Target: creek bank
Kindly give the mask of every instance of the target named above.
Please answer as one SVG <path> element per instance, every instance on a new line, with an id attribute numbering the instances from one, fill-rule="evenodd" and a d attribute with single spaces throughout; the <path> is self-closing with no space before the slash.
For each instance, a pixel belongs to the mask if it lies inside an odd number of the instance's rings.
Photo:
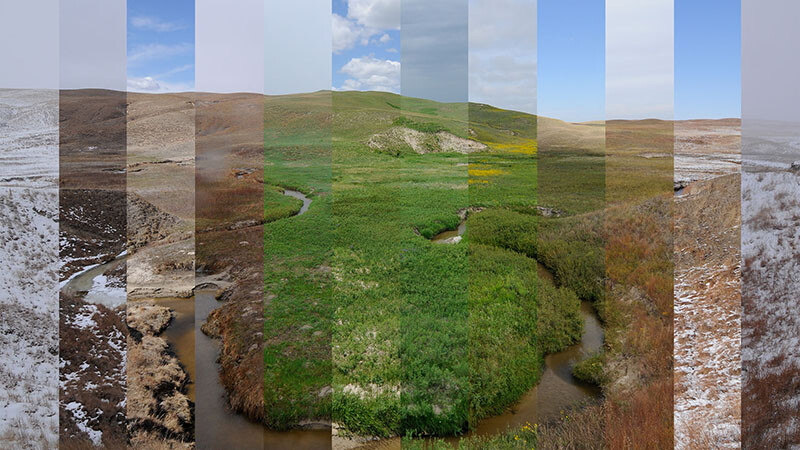
<path id="1" fill-rule="evenodd" d="M 178 359 L 170 345 L 162 335 L 176 316 L 170 308 L 157 304 L 153 301 L 137 301 L 127 304 L 127 323 L 129 331 L 127 346 L 127 378 L 126 411 L 131 438 L 131 443 L 135 446 L 149 446 L 156 442 L 168 445 L 172 448 L 194 448 L 194 404 L 188 397 L 188 386 L 191 382 L 188 372 Z"/>
<path id="2" fill-rule="evenodd" d="M 195 289 L 196 299 L 195 312 L 197 320 L 195 333 L 196 345 L 195 361 L 197 377 L 196 393 L 198 405 L 198 414 L 196 438 L 199 445 L 210 448 L 227 448 L 233 444 L 238 448 L 289 448 L 303 450 L 325 448 L 330 445 L 331 435 L 330 428 L 294 430 L 284 432 L 269 430 L 262 424 L 248 419 L 232 410 L 228 400 L 228 395 L 221 383 L 219 377 L 220 342 L 203 332 L 209 328 L 204 319 L 211 316 L 222 304 L 216 299 L 220 289 L 208 289 L 208 284 L 205 289 Z"/>

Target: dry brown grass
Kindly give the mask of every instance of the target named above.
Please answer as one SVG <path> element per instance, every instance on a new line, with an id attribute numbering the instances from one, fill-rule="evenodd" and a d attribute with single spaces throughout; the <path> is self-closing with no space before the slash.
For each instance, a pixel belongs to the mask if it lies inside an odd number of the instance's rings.
<path id="1" fill-rule="evenodd" d="M 222 343 L 220 355 L 220 378 L 227 392 L 231 407 L 256 421 L 264 421 L 263 376 L 263 270 L 263 226 L 264 102 L 264 96 L 247 94 L 215 95 L 198 93 L 196 115 L 196 216 L 197 268 L 207 273 L 227 272 L 233 284 L 228 299 L 208 317 L 212 327 L 218 329 Z M 236 177 L 235 168 L 255 168 L 252 173 L 241 178 Z"/>
<path id="2" fill-rule="evenodd" d="M 673 448 L 672 418 L 672 379 L 656 381 L 640 389 L 636 389 L 630 397 L 615 399 L 610 399 L 606 401 L 604 428 L 605 432 L 605 446 L 610 449 L 662 449 Z"/>
<path id="3" fill-rule="evenodd" d="M 605 414 L 603 405 L 591 405 L 575 411 L 571 411 L 558 421 L 553 423 L 538 425 L 538 443 L 537 450 L 590 450 L 603 448 L 604 420 Z"/>
<path id="4" fill-rule="evenodd" d="M 79 313 L 79 309 L 86 304 L 81 300 L 62 295 L 60 301 L 60 331 L 59 348 L 60 358 L 68 363 L 61 370 L 61 381 L 65 381 L 65 371 L 73 372 L 83 364 L 87 364 L 94 370 L 82 372 L 82 376 L 76 381 L 62 384 L 59 397 L 59 422 L 60 442 L 74 441 L 78 443 L 89 437 L 78 428 L 71 413 L 64 406 L 74 401 L 80 403 L 87 412 L 103 411 L 91 425 L 95 429 L 103 432 L 103 442 L 112 445 L 127 441 L 126 414 L 123 403 L 126 398 L 125 373 L 120 373 L 123 354 L 112 347 L 111 336 L 116 336 L 114 345 L 124 347 L 124 337 L 127 333 L 124 318 L 124 309 L 111 310 L 100 305 L 96 305 L 98 311 L 92 318 L 98 325 L 90 329 L 82 329 L 67 324 Z"/>

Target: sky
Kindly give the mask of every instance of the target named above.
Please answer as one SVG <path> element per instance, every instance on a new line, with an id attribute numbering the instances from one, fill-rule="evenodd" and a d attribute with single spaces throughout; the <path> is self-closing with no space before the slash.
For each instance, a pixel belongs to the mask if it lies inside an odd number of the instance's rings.
<path id="1" fill-rule="evenodd" d="M 739 0 L 675 0 L 675 118 L 679 120 L 702 118 L 722 118 L 741 117 L 741 5 Z"/>
<path id="2" fill-rule="evenodd" d="M 32 0 L 19 2 L 4 1 L 0 3 L 0 67 L 0 88 L 58 89 L 59 84 L 59 71 L 58 67 L 59 53 L 59 0 Z"/>
<path id="3" fill-rule="evenodd" d="M 74 0 L 59 7 L 58 0 L 33 0 L 22 2 L 2 2 L 0 13 L 0 58 L 6 63 L 0 74 L 0 87 L 92 87 L 151 92 L 192 91 L 196 86 L 201 91 L 288 93 L 329 89 L 381 90 L 444 101 L 472 101 L 574 121 L 621 118 L 712 118 L 741 116 L 741 77 L 750 76 L 750 114 L 771 118 L 793 115 L 796 89 L 784 89 L 796 80 L 792 59 L 779 56 L 794 53 L 791 27 L 778 27 L 781 21 L 793 22 L 798 15 L 796 1 L 766 0 L 763 8 L 754 0 L 745 0 L 745 26 L 775 19 L 776 26 L 759 25 L 772 33 L 752 33 L 743 72 L 740 0 L 538 0 L 414 0 L 388 0 L 300 0 L 281 2 L 257 0 L 127 0 Z"/>
<path id="4" fill-rule="evenodd" d="M 793 122 L 800 122 L 800 90 L 797 85 L 800 78 L 800 62 L 797 57 L 797 46 L 800 41 L 800 2 L 793 0 L 742 0 L 742 104 L 743 136 L 748 130 L 748 124 L 755 120 L 763 120 Z M 800 135 L 800 129 L 795 127 L 794 135 Z"/>
<path id="5" fill-rule="evenodd" d="M 264 93 L 273 95 L 312 92 L 331 89 L 332 27 L 332 0 L 294 0 L 292 1 L 269 1 L 265 3 L 265 70 Z"/>
<path id="6" fill-rule="evenodd" d="M 59 59 L 60 89 L 99 88 L 122 91 L 126 90 L 126 2 L 121 0 L 71 0 L 68 4 L 63 1 L 59 10 Z"/>
<path id="7" fill-rule="evenodd" d="M 195 0 L 195 89 L 200 92 L 230 93 L 235 92 L 263 93 L 265 80 L 265 21 L 264 0 Z"/>
<path id="8" fill-rule="evenodd" d="M 488 104 L 505 109 L 527 112 L 535 115 L 537 103 L 536 93 L 537 19 L 537 0 L 469 0 L 469 101 Z"/>
<path id="9" fill-rule="evenodd" d="M 185 92 L 194 90 L 194 47 L 195 33 L 194 0 L 127 0 L 127 86 L 129 91 L 140 92 Z"/>
<path id="10" fill-rule="evenodd" d="M 673 120 L 674 114 L 674 0 L 606 0 L 606 119 L 644 119 L 651 118 Z"/>
<path id="11" fill-rule="evenodd" d="M 468 102 L 468 16 L 468 0 L 403 0 L 401 10 L 401 38 L 402 42 L 401 91 L 404 96 L 422 98 L 442 102 Z"/>
<path id="12" fill-rule="evenodd" d="M 538 100 L 537 113 L 543 116 L 573 122 L 605 119 L 605 2 L 601 0 L 538 0 L 538 63 L 537 68 Z"/>
<path id="13" fill-rule="evenodd" d="M 400 50 L 401 0 L 332 0 L 332 85 L 335 90 L 387 91 L 400 94 L 401 57 Z"/>

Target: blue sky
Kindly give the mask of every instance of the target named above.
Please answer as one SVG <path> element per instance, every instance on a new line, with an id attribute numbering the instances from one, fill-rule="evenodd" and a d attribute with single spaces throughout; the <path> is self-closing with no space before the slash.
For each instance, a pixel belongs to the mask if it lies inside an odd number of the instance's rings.
<path id="1" fill-rule="evenodd" d="M 337 90 L 376 90 L 400 93 L 400 0 L 333 0 L 332 7 L 333 33 L 332 80 L 333 88 Z"/>
<path id="2" fill-rule="evenodd" d="M 127 68 L 128 90 L 143 92 L 177 92 L 194 90 L 195 68 L 194 48 L 195 36 L 195 0 L 127 0 Z"/>
<path id="3" fill-rule="evenodd" d="M 741 113 L 741 9 L 739 0 L 675 0 L 675 119 L 740 117 Z"/>
<path id="4" fill-rule="evenodd" d="M 605 2 L 601 0 L 572 0 L 568 1 L 538 0 L 538 71 L 537 75 L 538 93 L 538 115 L 574 122 L 596 120 L 602 120 L 605 116 Z"/>

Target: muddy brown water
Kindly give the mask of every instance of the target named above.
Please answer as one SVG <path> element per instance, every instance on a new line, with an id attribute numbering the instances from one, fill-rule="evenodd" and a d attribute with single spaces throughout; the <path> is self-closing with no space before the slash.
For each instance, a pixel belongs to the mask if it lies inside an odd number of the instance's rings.
<path id="1" fill-rule="evenodd" d="M 455 244 L 461 241 L 453 239 L 460 236 L 463 236 L 466 230 L 466 221 L 462 221 L 458 226 L 456 230 L 447 230 L 440 233 L 432 237 L 431 240 L 433 243 L 446 244 Z"/>
<path id="2" fill-rule="evenodd" d="M 191 400 L 195 402 L 195 329 L 194 298 L 158 298 L 149 300 L 158 305 L 170 308 L 174 314 L 173 319 L 160 336 L 166 340 L 189 375 L 191 381 L 187 386 L 187 394 Z"/>
<path id="3" fill-rule="evenodd" d="M 308 211 L 312 200 L 310 199 L 302 193 L 298 191 L 292 190 L 284 190 L 284 195 L 299 199 L 303 201 L 303 204 L 300 210 L 295 216 L 301 215 Z"/>
<path id="4" fill-rule="evenodd" d="M 221 305 L 214 297 L 215 291 L 207 290 L 197 290 L 195 300 L 195 361 L 197 378 L 196 383 L 196 440 L 198 449 L 285 449 L 308 450 L 327 449 L 331 447 L 331 429 L 315 430 L 296 430 L 284 432 L 270 430 L 261 424 L 249 420 L 243 416 L 232 411 L 228 405 L 225 391 L 219 380 L 219 367 L 217 363 L 220 348 L 219 341 L 208 337 L 200 329 L 210 312 Z"/>

